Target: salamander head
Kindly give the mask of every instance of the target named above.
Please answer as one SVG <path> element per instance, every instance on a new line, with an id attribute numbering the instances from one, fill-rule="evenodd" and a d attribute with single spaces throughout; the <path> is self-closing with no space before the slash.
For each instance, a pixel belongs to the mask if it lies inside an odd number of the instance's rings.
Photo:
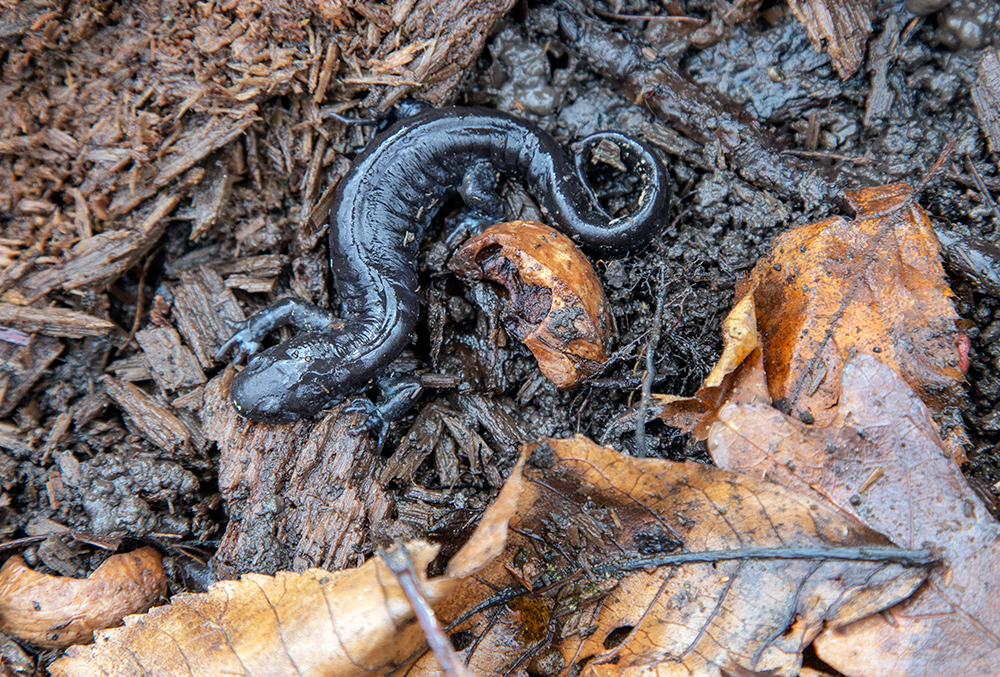
<path id="1" fill-rule="evenodd" d="M 294 351 L 289 352 L 281 345 L 272 347 L 256 356 L 234 379 L 230 391 L 234 407 L 240 415 L 256 421 L 271 423 L 287 423 L 306 417 L 313 416 L 323 409 L 333 406 L 342 401 L 347 393 L 337 392 L 330 388 L 330 375 L 317 361 L 296 355 Z"/>

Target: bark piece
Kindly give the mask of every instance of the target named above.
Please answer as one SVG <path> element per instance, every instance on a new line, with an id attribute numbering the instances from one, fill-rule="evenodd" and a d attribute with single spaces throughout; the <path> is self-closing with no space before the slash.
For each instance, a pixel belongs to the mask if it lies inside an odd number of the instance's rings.
<path id="1" fill-rule="evenodd" d="M 839 629 L 826 631 L 816 639 L 817 653 L 844 675 L 874 677 L 994 674 L 1000 650 L 1000 526 L 968 484 L 959 467 L 944 446 L 926 406 L 892 368 L 867 355 L 858 355 L 843 366 L 841 395 L 830 425 L 809 427 L 763 404 L 735 404 L 724 407 L 708 438 L 712 456 L 722 467 L 747 470 L 799 491 L 804 496 L 814 491 L 903 547 L 931 543 L 943 555 L 943 565 L 935 569 L 929 581 L 911 599 L 883 613 Z"/>
<path id="2" fill-rule="evenodd" d="M 161 564 L 161 555 L 153 548 L 145 547 L 129 553 L 113 555 L 85 579 L 39 574 L 28 567 L 20 556 L 12 556 L 0 570 L 0 628 L 21 639 L 46 648 L 59 648 L 92 641 L 94 632 L 120 624 L 126 615 L 145 612 L 155 601 L 166 593 L 166 576 Z"/>
<path id="3" fill-rule="evenodd" d="M 221 160 L 208 167 L 206 178 L 193 189 L 191 215 L 194 222 L 190 236 L 190 240 L 198 240 L 210 231 L 216 223 L 225 203 L 229 198 L 235 178 L 233 174 L 229 169 L 225 160 Z"/>
<path id="4" fill-rule="evenodd" d="M 811 41 L 817 49 L 828 52 L 841 78 L 846 79 L 855 73 L 861 65 L 866 42 L 871 32 L 871 24 L 873 9 L 871 0 L 789 0 L 789 7 L 795 15 L 806 27 Z"/>
<path id="5" fill-rule="evenodd" d="M 142 349 L 153 378 L 163 391 L 173 391 L 189 388 L 206 383 L 205 376 L 192 352 L 186 346 L 182 345 L 177 331 L 171 327 L 160 327 L 150 326 L 136 333 L 135 338 Z"/>
<path id="6" fill-rule="evenodd" d="M 992 48 L 986 50 L 980 62 L 977 79 L 971 91 L 972 97 L 981 127 L 989 143 L 990 149 L 995 153 L 1000 153 L 1000 50 Z"/>
<path id="7" fill-rule="evenodd" d="M 58 339 L 47 337 L 36 337 L 26 346 L 0 343 L 0 417 L 7 417 L 55 359 L 62 353 L 64 346 Z"/>
<path id="8" fill-rule="evenodd" d="M 76 311 L 60 308 L 37 308 L 0 302 L 0 323 L 13 326 L 24 332 L 41 334 L 54 337 L 75 338 L 107 335 L 116 329 L 116 325 L 109 321 Z"/>
<path id="9" fill-rule="evenodd" d="M 377 535 L 393 531 L 392 500 L 376 482 L 378 459 L 371 453 L 371 442 L 366 435 L 351 435 L 346 431 L 361 422 L 364 414 L 346 415 L 335 410 L 316 423 L 302 422 L 291 425 L 258 424 L 239 417 L 229 402 L 229 388 L 234 372 L 230 369 L 211 381 L 205 391 L 206 404 L 202 410 L 206 436 L 218 444 L 220 451 L 219 487 L 231 513 L 240 515 L 240 520 L 230 520 L 215 557 L 215 566 L 222 576 L 229 577 L 249 571 L 273 572 L 283 569 L 304 569 L 315 565 L 335 569 L 362 564 L 364 551 L 374 547 L 365 540 L 371 530 Z"/>
<path id="10" fill-rule="evenodd" d="M 490 0 L 478 3 L 469 3 L 458 0 L 443 2 L 439 0 L 412 0 L 396 7 L 387 28 L 395 22 L 399 28 L 389 31 L 370 61 L 370 68 L 397 75 L 401 83 L 390 89 L 379 105 L 388 107 L 418 87 L 422 99 L 438 105 L 445 103 L 482 50 L 486 40 L 514 4 L 514 0 Z M 398 59 L 400 50 L 412 52 L 404 59 Z"/>
<path id="11" fill-rule="evenodd" d="M 174 291 L 174 302 L 173 311 L 177 319 L 177 327 L 194 353 L 203 369 L 212 369 L 215 365 L 214 355 L 220 346 L 231 337 L 234 331 L 233 326 L 243 320 L 244 316 L 235 298 L 218 273 L 208 267 L 201 267 L 196 271 L 186 271 L 181 274 L 181 284 Z"/>

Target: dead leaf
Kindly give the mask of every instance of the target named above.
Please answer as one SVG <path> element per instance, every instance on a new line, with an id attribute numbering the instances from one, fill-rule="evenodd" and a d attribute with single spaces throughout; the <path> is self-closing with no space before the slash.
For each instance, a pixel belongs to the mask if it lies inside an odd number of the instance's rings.
<path id="1" fill-rule="evenodd" d="M 443 620 L 459 619 L 451 637 L 467 650 L 470 668 L 477 674 L 508 674 L 514 667 L 557 650 L 562 668 L 588 675 L 717 675 L 752 670 L 794 675 L 800 662 L 800 652 L 825 625 L 838 626 L 876 611 L 911 593 L 926 575 L 922 570 L 883 562 L 834 561 L 771 558 L 800 546 L 832 552 L 840 547 L 882 546 L 887 540 L 817 498 L 802 498 L 778 486 L 697 464 L 630 458 L 581 437 L 529 445 L 530 459 L 520 480 L 524 490 L 507 495 L 517 500 L 517 512 L 509 521 L 509 536 L 504 553 L 435 610 Z M 678 566 L 658 567 L 656 563 L 673 556 L 692 560 Z M 410 676 L 437 674 L 433 666 L 409 671 Z M 745 555 L 752 548 L 768 548 L 768 557 Z M 706 550 L 734 560 L 707 561 Z"/>
<path id="2" fill-rule="evenodd" d="M 50 666 L 52 677 L 81 677 L 98 674 L 108 677 L 151 675 L 159 677 L 214 677 L 218 675 L 296 674 L 305 677 L 385 674 L 420 655 L 423 636 L 403 591 L 386 565 L 376 557 L 357 568 L 334 573 L 315 568 L 300 573 L 280 572 L 274 576 L 246 573 L 241 579 L 218 582 L 205 594 L 178 594 L 168 606 L 160 607 L 145 615 L 126 618 L 126 627 L 98 634 L 94 647 L 75 648 Z M 426 566 L 436 555 L 439 548 L 420 541 L 405 544 L 427 601 L 437 603 L 503 550 L 508 521 L 523 488 L 519 464 L 464 548 L 452 558 L 446 575 L 426 581 Z"/>
<path id="3" fill-rule="evenodd" d="M 789 6 L 793 13 L 806 27 L 810 39 L 817 50 L 828 52 L 840 77 L 845 79 L 854 74 L 861 65 L 867 40 L 871 32 L 872 8 L 872 0 L 789 0 Z"/>
<path id="4" fill-rule="evenodd" d="M 159 552 L 148 546 L 131 552 L 111 556 L 86 579 L 49 575 L 36 572 L 29 568 L 21 557 L 16 555 L 7 560 L 0 571 L 0 629 L 23 640 L 48 648 L 59 648 L 92 641 L 94 631 L 120 624 L 126 615 L 145 612 L 158 599 L 166 593 L 166 579 Z"/>
<path id="5" fill-rule="evenodd" d="M 911 190 L 903 183 L 845 193 L 858 214 L 855 220 L 834 217 L 789 231 L 775 242 L 772 253 L 758 262 L 751 277 L 769 392 L 777 407 L 812 423 L 827 424 L 834 418 L 840 393 L 840 371 L 845 360 L 854 353 L 871 354 L 898 371 L 943 422 L 944 430 L 955 428 L 960 437 L 951 446 L 959 455 L 964 434 L 958 409 L 965 400 L 958 347 L 957 315 L 941 263 L 937 242 L 929 218 L 919 206 L 911 202 Z"/>
<path id="6" fill-rule="evenodd" d="M 589 260 L 569 238 L 540 223 L 520 221 L 493 225 L 461 247 L 449 262 L 449 269 L 468 279 L 488 279 L 503 286 L 507 292 L 510 310 L 506 318 L 509 329 L 531 350 L 545 376 L 561 389 L 573 388 L 600 370 L 607 359 L 607 351 L 613 332 L 613 321 L 602 286 Z"/>
<path id="7" fill-rule="evenodd" d="M 221 675 L 317 675 L 344 677 L 385 673 L 386 666 L 397 664 L 419 649 L 423 639 L 418 626 L 412 622 L 412 609 L 389 570 L 376 557 L 360 568 L 334 573 L 312 568 L 300 574 L 285 572 L 272 576 L 248 573 L 239 580 L 216 582 L 206 594 L 177 594 L 170 605 L 157 608 L 144 616 L 126 618 L 126 627 L 99 633 L 95 646 L 74 648 L 49 667 L 52 677 L 94 675 L 216 676 Z M 421 575 L 438 548 L 419 542 L 408 546 L 416 569 Z M 431 594 L 440 598 L 452 582 L 446 581 L 437 587 L 430 586 Z"/>
<path id="8" fill-rule="evenodd" d="M 843 365 L 841 397 L 832 421 L 826 426 L 806 426 L 761 403 L 724 406 L 709 438 L 710 450 L 718 465 L 763 476 L 804 493 L 814 490 L 904 548 L 933 543 L 943 555 L 944 564 L 918 593 L 903 604 L 842 629 L 822 633 L 814 644 L 821 658 L 848 676 L 995 675 L 1000 654 L 1000 527 L 969 485 L 942 442 L 925 405 L 891 368 L 870 356 L 860 355 Z"/>

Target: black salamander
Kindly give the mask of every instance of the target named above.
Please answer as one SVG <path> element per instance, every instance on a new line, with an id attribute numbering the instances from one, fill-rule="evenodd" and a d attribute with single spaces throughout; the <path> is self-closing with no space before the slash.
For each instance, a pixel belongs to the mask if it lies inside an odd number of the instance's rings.
<path id="1" fill-rule="evenodd" d="M 281 423 L 313 415 L 378 382 L 381 391 L 379 406 L 362 397 L 354 406 L 368 411 L 368 423 L 360 428 L 385 430 L 386 424 L 406 411 L 419 388 L 415 379 L 402 378 L 386 369 L 412 339 L 418 318 L 416 260 L 423 233 L 444 201 L 456 192 L 491 223 L 504 221 L 504 209 L 495 185 L 500 176 L 523 183 L 538 199 L 547 217 L 557 228 L 600 256 L 614 256 L 636 250 L 647 243 L 663 220 L 670 195 L 664 167 L 645 144 L 617 132 L 602 132 L 585 138 L 575 168 L 553 137 L 528 121 L 491 109 L 452 107 L 428 110 L 401 120 L 379 135 L 360 153 L 338 186 L 330 212 L 329 240 L 332 269 L 341 306 L 340 316 L 297 299 L 283 299 L 247 319 L 217 353 L 217 360 L 232 348 L 237 361 L 260 351 L 265 334 L 289 324 L 302 332 L 254 356 L 233 381 L 230 392 L 237 412 L 254 420 Z M 612 219 L 600 205 L 585 178 L 585 161 L 602 141 L 617 146 L 623 165 L 641 178 L 641 192 L 630 216 Z"/>

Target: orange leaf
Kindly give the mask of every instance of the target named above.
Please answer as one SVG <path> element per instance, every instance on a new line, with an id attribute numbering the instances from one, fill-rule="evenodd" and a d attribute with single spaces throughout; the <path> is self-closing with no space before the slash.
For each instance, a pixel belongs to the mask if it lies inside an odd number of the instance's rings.
<path id="1" fill-rule="evenodd" d="M 419 627 L 413 622 L 410 605 L 386 566 L 376 557 L 360 568 L 333 574 L 316 568 L 300 573 L 282 572 L 274 576 L 247 574 L 240 579 L 215 583 L 207 594 L 178 594 L 169 606 L 160 607 L 143 616 L 126 618 L 126 627 L 99 633 L 95 646 L 74 648 L 49 667 L 52 677 L 94 675 L 192 675 L 208 677 L 219 675 L 318 675 L 345 677 L 365 675 L 407 659 L 423 642 Z M 422 572 L 438 550 L 431 545 L 418 543 L 408 545 L 417 571 Z M 440 597 L 448 588 L 444 586 L 435 593 Z"/>
<path id="2" fill-rule="evenodd" d="M 959 365 L 957 317 L 940 260 L 938 244 L 927 215 L 912 199 L 909 187 L 902 183 L 845 193 L 858 214 L 854 221 L 836 217 L 791 230 L 776 241 L 772 253 L 757 263 L 752 278 L 769 392 L 777 407 L 809 422 L 830 423 L 840 394 L 840 374 L 844 361 L 854 353 L 872 354 L 898 371 L 937 415 L 947 417 L 945 428 L 955 427 L 960 437 L 964 434 L 958 409 L 965 399 Z M 960 439 L 951 446 L 959 456 Z"/>

